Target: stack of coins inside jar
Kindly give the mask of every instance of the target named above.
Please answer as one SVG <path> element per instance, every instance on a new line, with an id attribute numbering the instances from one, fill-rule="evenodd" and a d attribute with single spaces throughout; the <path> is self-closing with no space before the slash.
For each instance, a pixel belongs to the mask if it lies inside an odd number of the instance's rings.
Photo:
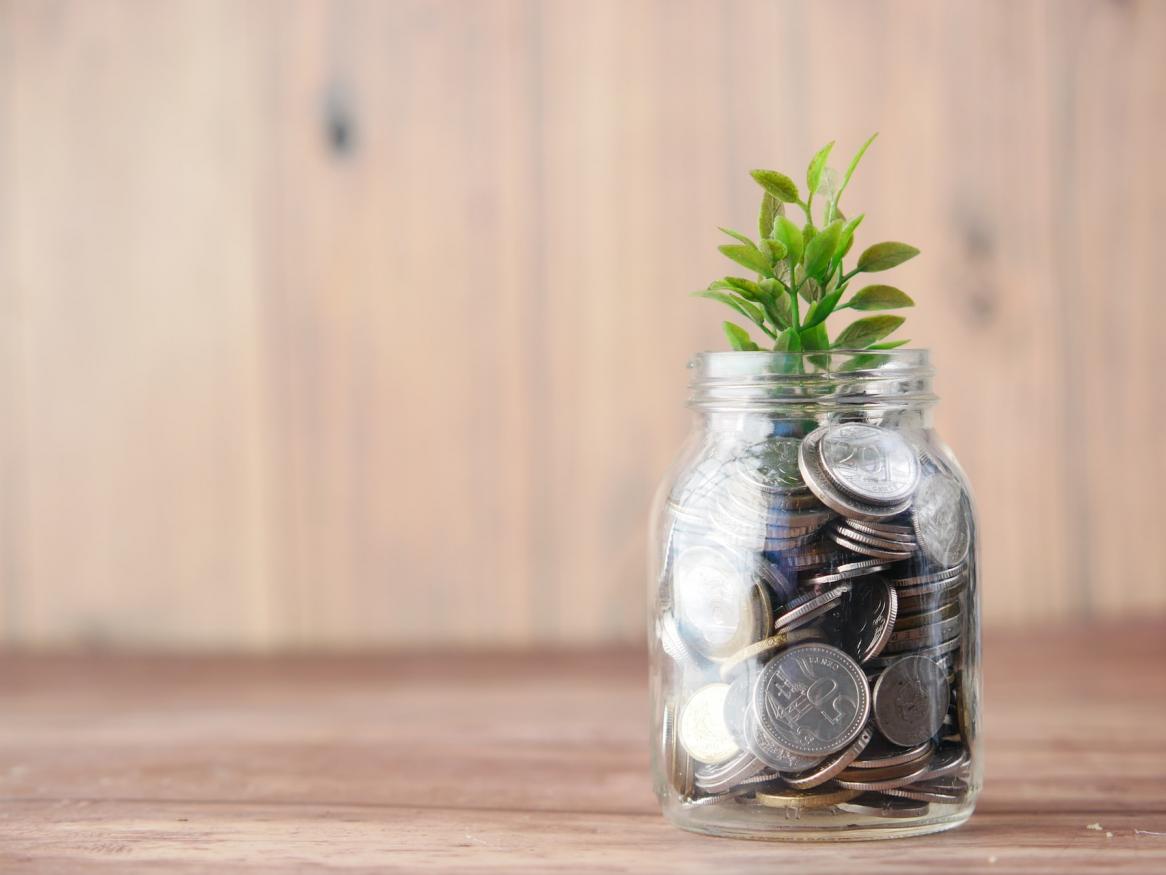
<path id="1" fill-rule="evenodd" d="M 784 809 L 784 817 L 843 813 L 891 818 L 925 817 L 936 805 L 957 804 L 967 798 L 971 749 L 968 702 L 961 700 L 961 674 L 968 647 L 967 589 L 973 574 L 971 512 L 962 484 L 950 468 L 893 427 L 841 422 L 818 428 L 801 437 L 776 436 L 710 451 L 678 480 L 666 506 L 667 536 L 656 618 L 658 643 L 671 661 L 663 704 L 661 754 L 672 789 L 683 805 L 750 805 Z"/>

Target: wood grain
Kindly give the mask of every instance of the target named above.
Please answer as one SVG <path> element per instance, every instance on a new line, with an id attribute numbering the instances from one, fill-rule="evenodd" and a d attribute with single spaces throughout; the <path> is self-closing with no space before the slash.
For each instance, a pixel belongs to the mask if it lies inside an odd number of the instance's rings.
<path id="1" fill-rule="evenodd" d="M 0 5 L 0 638 L 13 643 L 190 648 L 351 647 L 434 642 L 492 645 L 637 641 L 642 633 L 645 518 L 652 493 L 687 429 L 684 361 L 693 350 L 720 346 L 716 306 L 684 296 L 723 271 L 715 224 L 752 228 L 756 197 L 748 167 L 796 167 L 825 140 L 847 154 L 876 128 L 882 135 L 846 197 L 867 213 L 863 240 L 907 238 L 926 253 L 896 274 L 919 301 L 909 336 L 936 351 L 939 426 L 977 488 L 985 549 L 985 617 L 1001 624 L 1166 610 L 1166 558 L 1154 551 L 1157 497 L 1166 489 L 1163 305 L 1156 288 L 1156 221 L 1166 210 L 1166 176 L 1157 157 L 1166 135 L 1166 6 L 1151 2 L 795 2 L 428 0 L 314 2 L 68 0 Z"/>
<path id="2" fill-rule="evenodd" d="M 0 661 L 0 692 L 6 713 L 0 733 L 0 869 L 40 871 L 287 871 L 426 871 L 733 872 L 780 866 L 815 872 L 981 871 L 1055 873 L 1109 869 L 1154 874 L 1166 866 L 1166 674 L 1166 627 L 1144 623 L 989 635 L 985 643 L 986 788 L 971 823 L 946 835 L 861 846 L 777 846 L 691 836 L 668 826 L 657 812 L 648 781 L 643 654 L 633 651 L 278 658 L 3 657 Z"/>

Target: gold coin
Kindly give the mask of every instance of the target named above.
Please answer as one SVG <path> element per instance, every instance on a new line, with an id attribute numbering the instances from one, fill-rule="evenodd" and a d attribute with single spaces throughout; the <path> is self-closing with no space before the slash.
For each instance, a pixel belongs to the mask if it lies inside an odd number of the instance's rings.
<path id="1" fill-rule="evenodd" d="M 723 683 L 714 683 L 703 686 L 690 697 L 681 710 L 678 722 L 678 736 L 681 744 L 693 759 L 706 764 L 715 765 L 728 761 L 740 751 L 729 730 L 724 717 L 724 706 L 730 685 Z"/>
<path id="2" fill-rule="evenodd" d="M 774 791 L 757 791 L 756 796 L 757 802 L 768 807 L 787 808 L 806 810 L 831 807 L 849 801 L 859 795 L 859 791 L 843 789 L 811 790 L 801 791 L 793 789 L 783 789 Z"/>
<path id="3" fill-rule="evenodd" d="M 740 665 L 749 660 L 775 650 L 812 640 L 819 640 L 823 634 L 818 630 L 810 628 L 799 628 L 791 631 L 780 632 L 742 648 L 721 663 L 720 670 L 722 679 L 727 679 Z"/>

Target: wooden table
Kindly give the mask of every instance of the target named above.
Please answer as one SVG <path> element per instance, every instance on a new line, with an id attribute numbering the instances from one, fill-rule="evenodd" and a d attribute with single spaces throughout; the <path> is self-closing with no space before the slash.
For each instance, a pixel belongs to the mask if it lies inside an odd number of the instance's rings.
<path id="1" fill-rule="evenodd" d="M 1163 623 L 987 636 L 986 703 L 987 785 L 976 816 L 954 833 L 894 842 L 824 845 L 769 844 L 697 837 L 667 826 L 657 813 L 646 774 L 645 661 L 639 652 L 474 656 L 432 655 L 257 659 L 227 658 L 6 656 L 0 669 L 0 872 L 387 871 L 773 872 L 812 873 L 993 871 L 1035 873 L 1114 869 L 1159 874 L 1166 869 L 1166 627 Z"/>

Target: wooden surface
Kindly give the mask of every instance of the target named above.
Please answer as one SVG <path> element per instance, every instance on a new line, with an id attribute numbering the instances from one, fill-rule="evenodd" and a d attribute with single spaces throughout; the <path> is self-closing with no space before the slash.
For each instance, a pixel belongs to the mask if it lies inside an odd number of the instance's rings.
<path id="1" fill-rule="evenodd" d="M 920 301 L 906 336 L 936 351 L 939 425 L 972 476 L 984 523 L 986 616 L 1016 623 L 1166 609 L 1166 553 L 1143 549 L 1157 540 L 1166 470 L 1159 228 L 1166 209 L 1166 3 L 1000 0 L 973 3 L 710 0 L 344 0 L 0 1 L 0 638 L 11 642 L 184 648 L 634 642 L 641 638 L 643 541 L 649 498 L 684 433 L 685 358 L 696 349 L 722 346 L 717 307 L 685 295 L 725 271 L 716 224 L 752 228 L 757 191 L 745 172 L 756 165 L 797 169 L 827 139 L 847 156 L 872 129 L 883 132 L 846 197 L 868 216 L 858 242 L 906 238 L 925 252 L 895 276 Z"/>
<path id="2" fill-rule="evenodd" d="M 284 871 L 532 871 L 717 873 L 774 870 L 822 873 L 976 871 L 1043 873 L 1099 871 L 1162 873 L 1166 859 L 1166 624 L 1037 630 L 1028 638 L 990 634 L 986 640 L 986 788 L 971 823 L 942 836 L 862 845 L 792 846 L 696 837 L 667 826 L 655 807 L 647 772 L 645 665 L 634 651 L 531 655 L 296 658 L 7 657 L 0 661 L 0 868 L 4 872 Z"/>

